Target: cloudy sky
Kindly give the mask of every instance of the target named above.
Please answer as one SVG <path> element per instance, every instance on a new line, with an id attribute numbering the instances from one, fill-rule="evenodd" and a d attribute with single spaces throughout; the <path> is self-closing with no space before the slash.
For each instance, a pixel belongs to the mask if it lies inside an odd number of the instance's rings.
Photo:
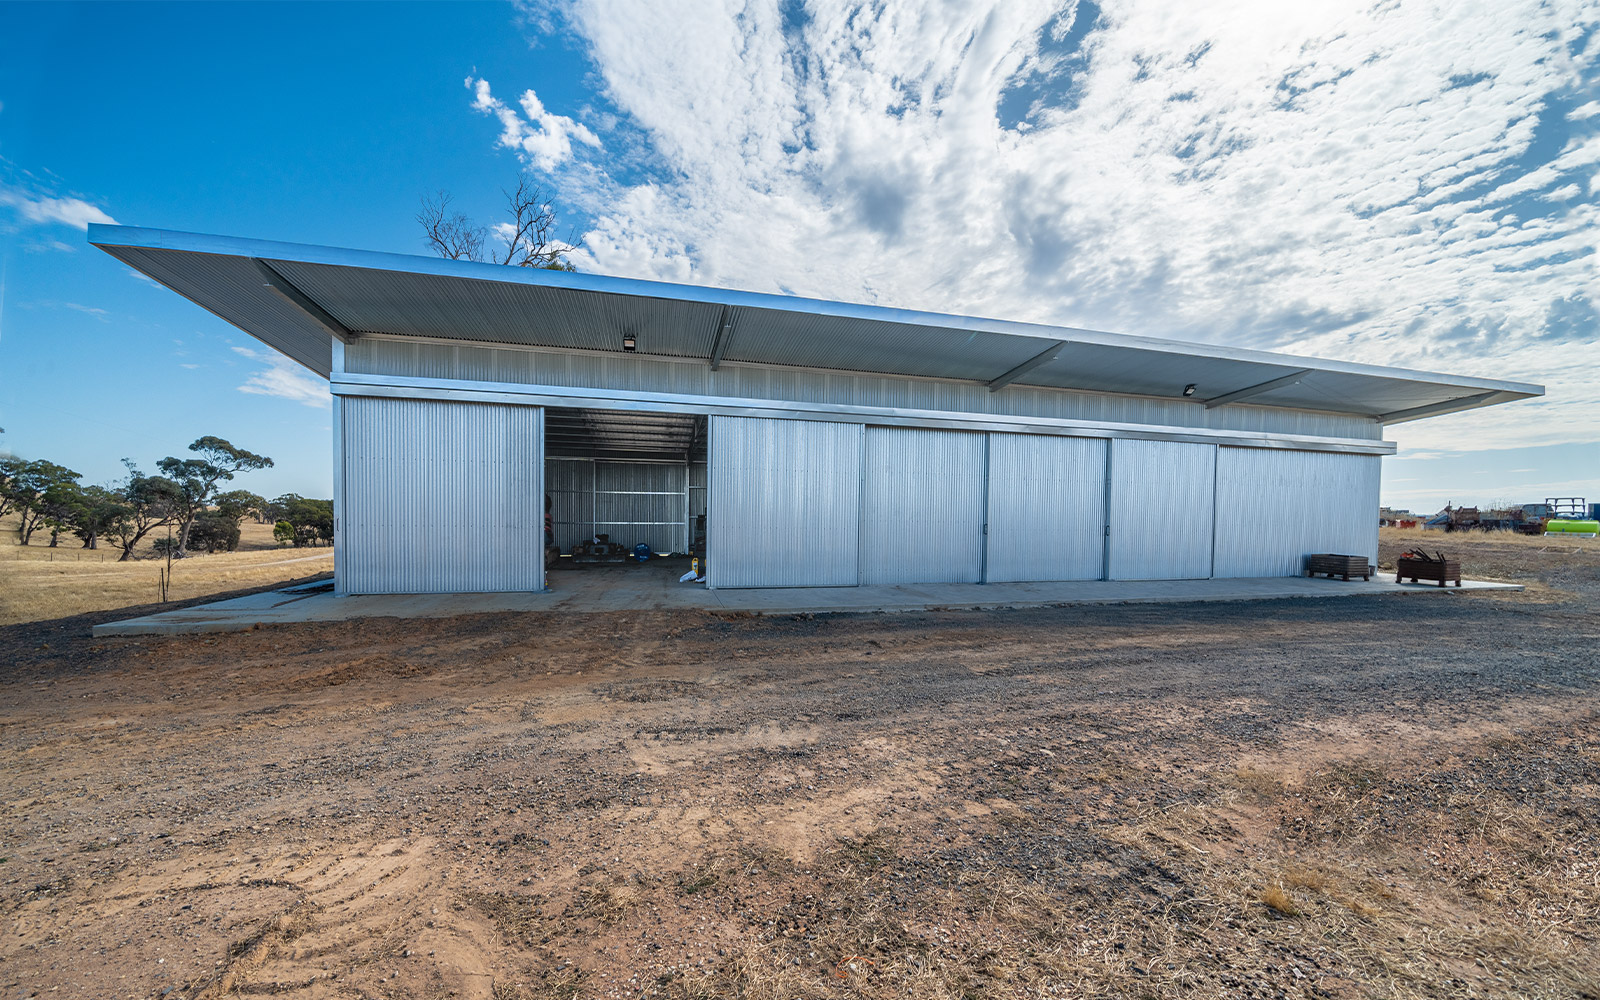
<path id="1" fill-rule="evenodd" d="M 27 30 L 0 33 L 0 253 L 6 272 L 0 329 L 0 446 L 49 456 L 104 479 L 120 455 L 159 456 L 206 432 L 282 458 L 261 491 L 329 492 L 326 387 L 196 308 L 140 281 L 82 243 L 85 223 L 104 221 L 421 253 L 413 216 L 419 195 L 444 188 L 486 222 L 519 168 L 552 190 L 582 270 L 1046 322 L 1542 383 L 1547 398 L 1390 428 L 1402 455 L 1386 461 L 1384 501 L 1414 508 L 1577 493 L 1600 499 L 1600 358 L 1596 271 L 1600 167 L 1600 3 L 1193 3 L 727 3 L 617 2 L 219 8 L 0 6 L 0 17 Z M 129 416 L 145 416 L 165 444 L 136 446 Z"/>

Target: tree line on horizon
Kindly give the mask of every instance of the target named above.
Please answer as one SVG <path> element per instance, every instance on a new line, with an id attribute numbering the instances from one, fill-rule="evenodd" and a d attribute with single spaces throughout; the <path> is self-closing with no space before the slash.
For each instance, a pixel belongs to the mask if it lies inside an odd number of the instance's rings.
<path id="1" fill-rule="evenodd" d="M 137 546 L 155 530 L 169 526 L 175 534 L 154 540 L 156 552 L 182 558 L 194 552 L 234 551 L 239 544 L 241 520 L 247 516 L 274 522 L 274 538 L 281 543 L 302 546 L 333 542 L 332 500 L 309 499 L 290 493 L 270 501 L 248 490 L 223 488 L 238 473 L 273 467 L 272 459 L 237 447 L 221 437 L 204 436 L 188 446 L 195 458 L 166 457 L 156 462 L 157 474 L 145 475 L 130 459 L 123 459 L 128 475 L 109 485 L 84 484 L 80 473 L 48 460 L 0 456 L 0 516 L 17 516 L 17 544 L 30 545 L 36 533 L 49 532 L 49 547 L 57 547 L 63 534 L 81 539 L 83 549 L 99 549 L 103 541 L 122 550 L 118 561 L 134 560 Z"/>

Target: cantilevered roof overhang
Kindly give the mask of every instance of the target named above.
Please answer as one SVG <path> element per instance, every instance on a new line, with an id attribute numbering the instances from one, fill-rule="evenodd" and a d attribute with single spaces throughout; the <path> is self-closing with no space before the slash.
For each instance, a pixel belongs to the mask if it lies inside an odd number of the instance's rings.
<path id="1" fill-rule="evenodd" d="M 1193 384 L 1195 402 L 1213 407 L 1238 403 L 1362 415 L 1387 424 L 1543 395 L 1539 385 L 1326 360 L 1078 329 L 606 276 L 122 226 L 90 225 L 89 242 L 323 376 L 330 376 L 333 340 L 372 335 L 437 338 L 498 344 L 622 352 L 624 337 L 633 337 L 637 354 L 702 359 L 713 367 L 736 362 L 976 381 L 998 390 L 1010 384 L 1171 398 Z"/>

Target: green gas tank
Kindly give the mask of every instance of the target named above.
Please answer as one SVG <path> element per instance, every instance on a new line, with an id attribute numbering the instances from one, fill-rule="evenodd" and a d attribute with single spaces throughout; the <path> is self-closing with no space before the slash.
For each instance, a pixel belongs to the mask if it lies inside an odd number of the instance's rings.
<path id="1" fill-rule="evenodd" d="M 1548 534 L 1600 534 L 1600 521 L 1592 520 L 1561 520 L 1553 519 L 1546 522 L 1544 531 Z"/>

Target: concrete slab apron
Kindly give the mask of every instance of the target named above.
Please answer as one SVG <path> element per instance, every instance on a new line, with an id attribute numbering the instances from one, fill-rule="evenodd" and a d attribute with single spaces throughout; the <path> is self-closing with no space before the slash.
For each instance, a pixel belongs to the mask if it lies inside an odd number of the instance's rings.
<path id="1" fill-rule="evenodd" d="M 551 590 L 541 593 L 334 596 L 330 590 L 301 588 L 260 594 L 93 627 L 95 636 L 175 634 L 246 630 L 258 624 L 315 622 L 384 617 L 451 617 L 467 614 L 534 611 L 615 612 L 675 609 L 763 614 L 891 612 L 936 609 L 979 609 L 1087 604 L 1226 601 L 1521 590 L 1521 585 L 1465 580 L 1460 588 L 1395 583 L 1391 580 L 1349 581 L 1301 577 L 1165 581 L 1104 581 L 1002 584 L 953 584 L 709 591 L 699 584 L 678 584 L 673 574 L 630 567 L 595 567 L 551 573 Z"/>

